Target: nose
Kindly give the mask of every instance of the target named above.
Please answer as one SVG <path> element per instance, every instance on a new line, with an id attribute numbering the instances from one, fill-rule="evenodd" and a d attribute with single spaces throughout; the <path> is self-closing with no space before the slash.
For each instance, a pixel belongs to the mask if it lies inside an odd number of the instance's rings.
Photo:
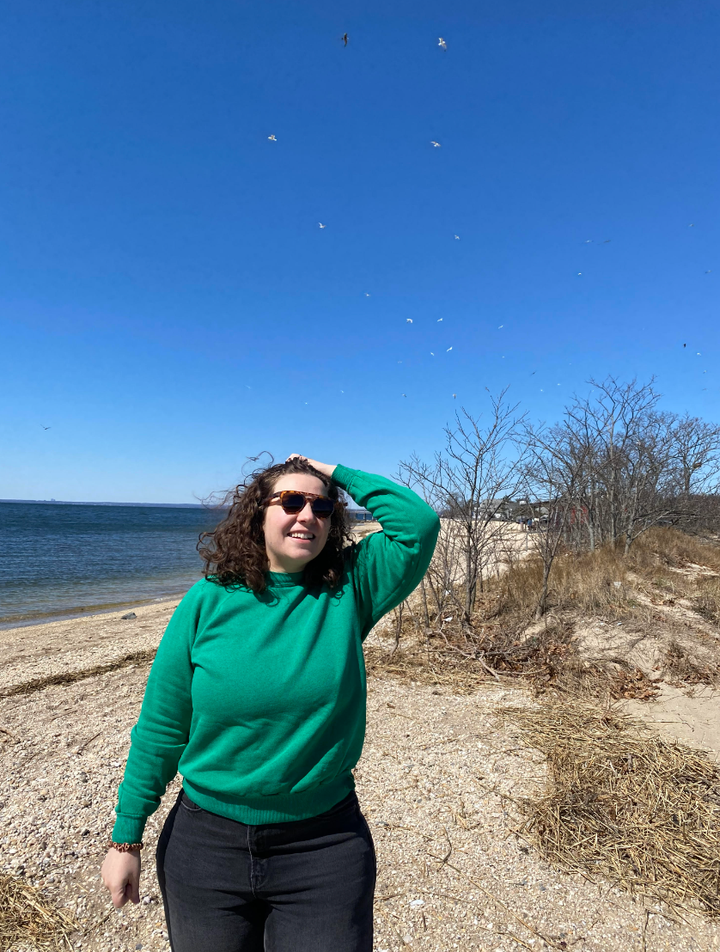
<path id="1" fill-rule="evenodd" d="M 301 511 L 297 514 L 296 518 L 299 519 L 303 516 L 303 521 L 311 521 L 315 519 L 315 515 L 312 510 L 310 500 L 306 500 L 305 505 Z"/>

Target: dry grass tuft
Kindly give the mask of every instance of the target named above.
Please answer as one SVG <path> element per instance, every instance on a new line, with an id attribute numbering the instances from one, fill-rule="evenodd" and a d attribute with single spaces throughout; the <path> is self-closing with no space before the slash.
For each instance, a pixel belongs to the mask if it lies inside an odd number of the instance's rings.
<path id="1" fill-rule="evenodd" d="M 675 640 L 672 639 L 665 653 L 663 661 L 663 673 L 668 679 L 669 683 L 676 685 L 683 684 L 706 684 L 713 685 L 720 682 L 720 665 L 708 662 L 703 662 L 689 655 L 685 648 Z"/>
<path id="2" fill-rule="evenodd" d="M 703 540 L 674 528 L 663 528 L 655 527 L 642 534 L 632 545 L 630 556 L 638 568 L 656 566 L 659 562 L 671 567 L 680 567 L 688 565 L 701 565 L 720 575 L 720 546 L 716 543 Z"/>
<path id="3" fill-rule="evenodd" d="M 581 612 L 615 619 L 625 614 L 628 590 L 627 573 L 629 567 L 619 551 L 607 546 L 592 552 L 562 554 L 555 560 L 550 578 L 550 600 L 553 608 Z M 529 618 L 533 618 L 542 586 L 543 564 L 538 555 L 514 564 L 493 586 L 499 596 L 498 610 L 500 614 Z"/>
<path id="4" fill-rule="evenodd" d="M 560 705 L 550 702 L 533 709 L 508 708 L 499 714 L 522 728 L 528 745 L 547 755 L 548 776 L 546 793 L 537 799 L 527 798 L 517 801 L 525 817 L 523 829 L 545 859 L 569 871 L 592 877 L 602 876 L 628 891 L 664 901 L 675 910 L 699 911 L 711 917 L 720 917 L 720 770 L 705 753 L 667 742 L 628 717 L 578 700 Z"/>
<path id="5" fill-rule="evenodd" d="M 640 607 L 629 574 L 677 597 L 695 596 L 695 609 L 712 621 L 720 624 L 720 577 L 695 577 L 691 567 L 701 566 L 707 571 L 720 573 L 720 547 L 703 541 L 672 528 L 655 528 L 646 532 L 635 541 L 628 556 L 624 556 L 622 546 L 605 545 L 592 552 L 564 552 L 556 558 L 550 577 L 550 604 L 556 610 L 580 612 L 610 619 L 624 617 Z M 542 562 L 538 555 L 513 563 L 501 578 L 489 584 L 497 599 L 496 611 L 499 615 L 532 618 L 542 586 Z"/>
<path id="6" fill-rule="evenodd" d="M 697 593 L 692 602 L 694 610 L 703 617 L 712 623 L 720 626 L 720 578 L 714 577 L 697 579 L 696 584 Z"/>
<path id="7" fill-rule="evenodd" d="M 5 874 L 0 874 L 0 949 L 7 950 L 19 942 L 31 943 L 37 950 L 49 950 L 72 949 L 69 935 L 78 929 L 78 924 L 67 914 L 50 906 L 42 897 L 38 891 L 22 880 Z"/>

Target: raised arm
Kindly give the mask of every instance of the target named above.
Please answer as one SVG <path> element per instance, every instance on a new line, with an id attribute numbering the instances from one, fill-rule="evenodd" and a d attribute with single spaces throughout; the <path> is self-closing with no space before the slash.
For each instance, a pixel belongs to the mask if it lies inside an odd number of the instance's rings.
<path id="1" fill-rule="evenodd" d="M 419 584 L 427 569 L 433 554 L 440 527 L 439 517 L 417 494 L 387 478 L 337 465 L 332 474 L 333 480 L 359 504 L 368 509 L 379 522 L 383 531 L 369 535 L 352 549 L 351 575 L 362 620 L 362 640 L 380 618 L 407 597 Z"/>

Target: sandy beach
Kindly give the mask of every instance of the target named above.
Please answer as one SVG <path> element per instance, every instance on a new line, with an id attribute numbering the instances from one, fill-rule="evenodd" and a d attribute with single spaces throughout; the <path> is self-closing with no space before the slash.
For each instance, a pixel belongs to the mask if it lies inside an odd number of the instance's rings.
<path id="1" fill-rule="evenodd" d="M 517 833 L 519 822 L 510 800 L 536 789 L 544 773 L 543 758 L 522 744 L 517 730 L 495 715 L 505 707 L 532 703 L 523 688 L 486 682 L 470 693 L 452 693 L 444 686 L 369 677 L 367 741 L 356 774 L 358 795 L 375 839 L 379 868 L 376 896 L 376 950 L 452 950 L 581 949 L 595 952 L 635 949 L 650 952 L 710 950 L 720 947 L 720 924 L 694 914 L 683 921 L 660 904 L 632 896 L 608 884 L 564 873 L 543 862 Z M 0 649 L 5 660 L 0 678 L 1 810 L 2 870 L 38 887 L 46 899 L 78 920 L 73 947 L 101 952 L 131 948 L 155 952 L 169 948 L 154 867 L 154 848 L 163 823 L 179 789 L 180 777 L 171 784 L 158 812 L 147 822 L 140 904 L 115 912 L 98 874 L 114 819 L 113 807 L 129 745 L 129 733 L 138 715 L 151 658 L 176 601 L 136 607 L 136 619 L 122 620 L 119 612 L 0 632 Z M 658 703 L 633 706 L 665 732 L 717 753 L 717 696 L 705 691 L 668 691 Z M 365 643 L 370 646 L 390 645 L 390 633 L 380 625 Z M 26 952 L 34 946 L 15 944 L 11 952 Z"/>

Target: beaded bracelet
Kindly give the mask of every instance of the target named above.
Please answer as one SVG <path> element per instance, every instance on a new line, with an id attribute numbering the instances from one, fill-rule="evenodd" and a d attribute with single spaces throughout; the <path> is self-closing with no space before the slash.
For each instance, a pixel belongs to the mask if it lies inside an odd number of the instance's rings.
<path id="1" fill-rule="evenodd" d="M 113 848 L 120 852 L 129 852 L 135 850 L 142 850 L 144 845 L 142 842 L 136 843 L 117 843 L 110 841 L 107 848 Z"/>

